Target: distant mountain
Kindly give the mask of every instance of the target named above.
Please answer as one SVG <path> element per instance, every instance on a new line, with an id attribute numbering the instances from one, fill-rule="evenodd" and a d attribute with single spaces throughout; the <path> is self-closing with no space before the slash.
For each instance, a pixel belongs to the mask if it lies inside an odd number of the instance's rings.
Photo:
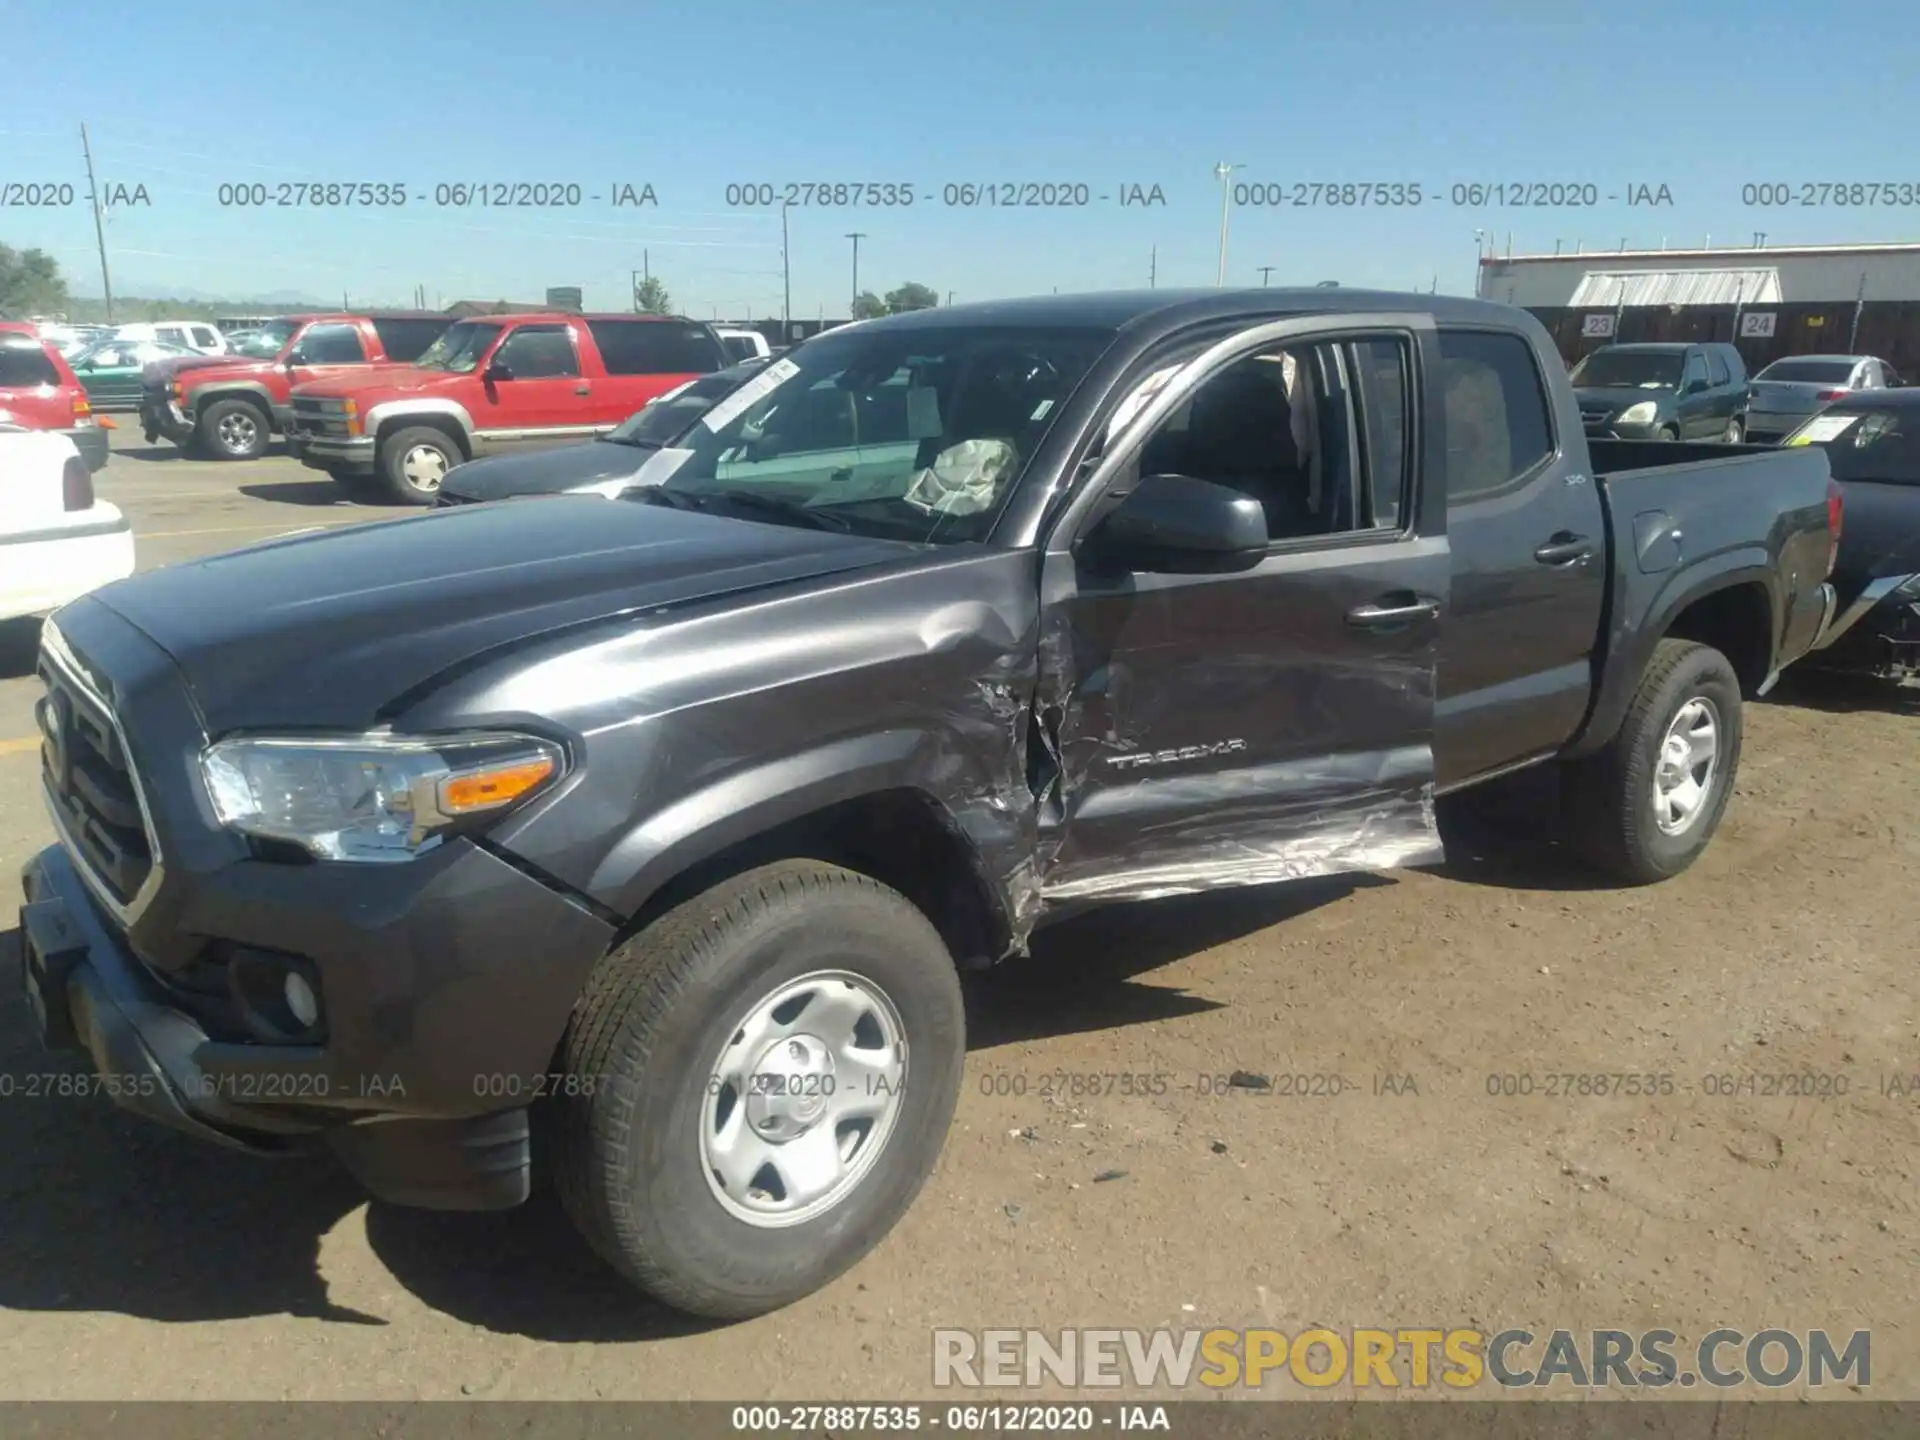
<path id="1" fill-rule="evenodd" d="M 338 303 L 338 297 L 330 299 L 295 290 L 280 290 L 251 295 L 237 295 L 150 282 L 134 276 L 123 282 L 115 279 L 116 304 L 122 296 L 147 300 L 176 300 L 189 303 L 206 304 L 243 310 L 249 306 L 324 308 Z M 103 298 L 99 290 L 73 284 L 69 290 L 75 299 L 99 301 Z"/>

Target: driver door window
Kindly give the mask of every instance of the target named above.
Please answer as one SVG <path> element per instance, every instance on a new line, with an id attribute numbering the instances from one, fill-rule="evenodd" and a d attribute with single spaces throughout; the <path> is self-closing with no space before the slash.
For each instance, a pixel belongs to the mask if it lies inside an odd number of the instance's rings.
<path id="1" fill-rule="evenodd" d="M 1705 384 L 1708 378 L 1704 358 L 1695 352 L 1687 357 L 1683 373 L 1681 389 L 1683 394 L 1697 384 Z"/>
<path id="2" fill-rule="evenodd" d="M 300 339 L 297 350 L 297 363 L 309 366 L 355 364 L 365 363 L 365 355 L 357 329 L 349 324 L 312 325 Z"/>

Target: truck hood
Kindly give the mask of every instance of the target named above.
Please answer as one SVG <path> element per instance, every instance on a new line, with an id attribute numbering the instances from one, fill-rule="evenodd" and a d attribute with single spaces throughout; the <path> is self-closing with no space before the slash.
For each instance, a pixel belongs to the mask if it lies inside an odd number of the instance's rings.
<path id="1" fill-rule="evenodd" d="M 1651 400 L 1659 404 L 1669 403 L 1674 397 L 1673 392 L 1635 387 L 1575 387 L 1575 395 L 1580 409 L 1586 413 L 1612 413 L 1638 403 Z"/>
<path id="2" fill-rule="evenodd" d="M 491 456 L 461 464 L 446 475 L 441 491 L 446 494 L 478 502 L 521 496 L 557 493 L 581 486 L 635 475 L 658 450 L 601 440 L 528 453 Z"/>
<path id="3" fill-rule="evenodd" d="M 918 546 L 585 496 L 565 496 L 508 505 L 444 509 L 406 519 L 297 536 L 145 573 L 93 591 L 93 597 L 142 630 L 173 658 L 185 676 L 210 736 L 247 728 L 365 728 L 378 723 L 400 697 L 421 688 L 450 666 L 566 628 L 884 563 L 916 554 Z"/>
<path id="4" fill-rule="evenodd" d="M 274 361 L 248 357 L 191 355 L 170 357 L 152 362 L 145 368 L 148 375 L 161 379 L 171 379 L 186 372 L 219 371 L 222 376 L 254 376 L 276 369 Z"/>
<path id="5" fill-rule="evenodd" d="M 383 395 L 430 393 L 449 389 L 473 376 L 425 368 L 412 364 L 390 362 L 385 364 L 354 367 L 351 373 L 303 383 L 295 387 L 294 394 L 312 398 L 340 398 L 377 390 Z"/>

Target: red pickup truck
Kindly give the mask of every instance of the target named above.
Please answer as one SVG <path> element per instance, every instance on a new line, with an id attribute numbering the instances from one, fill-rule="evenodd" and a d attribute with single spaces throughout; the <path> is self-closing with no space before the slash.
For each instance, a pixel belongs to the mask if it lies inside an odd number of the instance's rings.
<path id="1" fill-rule="evenodd" d="M 150 367 L 144 379 L 140 412 L 147 440 L 163 435 L 184 449 L 196 448 L 218 459 L 245 460 L 264 455 L 273 433 L 285 431 L 291 389 L 300 384 L 381 365 L 412 363 L 447 327 L 449 318 L 436 312 L 380 311 L 283 316 L 237 338 L 227 356 L 183 357 Z"/>
<path id="2" fill-rule="evenodd" d="M 446 471 L 468 459 L 513 448 L 590 437 L 610 430 L 659 394 L 730 363 L 724 347 L 707 324 L 683 318 L 640 315 L 535 313 L 485 316 L 455 323 L 410 367 L 342 374 L 294 388 L 288 446 L 310 468 L 325 470 L 350 489 L 369 478 L 386 497 L 405 503 L 432 504 Z"/>

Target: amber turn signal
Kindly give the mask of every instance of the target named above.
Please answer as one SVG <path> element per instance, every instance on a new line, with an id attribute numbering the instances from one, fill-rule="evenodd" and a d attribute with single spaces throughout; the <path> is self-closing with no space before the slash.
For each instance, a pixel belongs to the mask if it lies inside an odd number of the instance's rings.
<path id="1" fill-rule="evenodd" d="M 556 761 L 548 755 L 446 777 L 437 785 L 440 810 L 449 817 L 497 808 L 523 796 L 550 778 L 556 771 Z"/>

